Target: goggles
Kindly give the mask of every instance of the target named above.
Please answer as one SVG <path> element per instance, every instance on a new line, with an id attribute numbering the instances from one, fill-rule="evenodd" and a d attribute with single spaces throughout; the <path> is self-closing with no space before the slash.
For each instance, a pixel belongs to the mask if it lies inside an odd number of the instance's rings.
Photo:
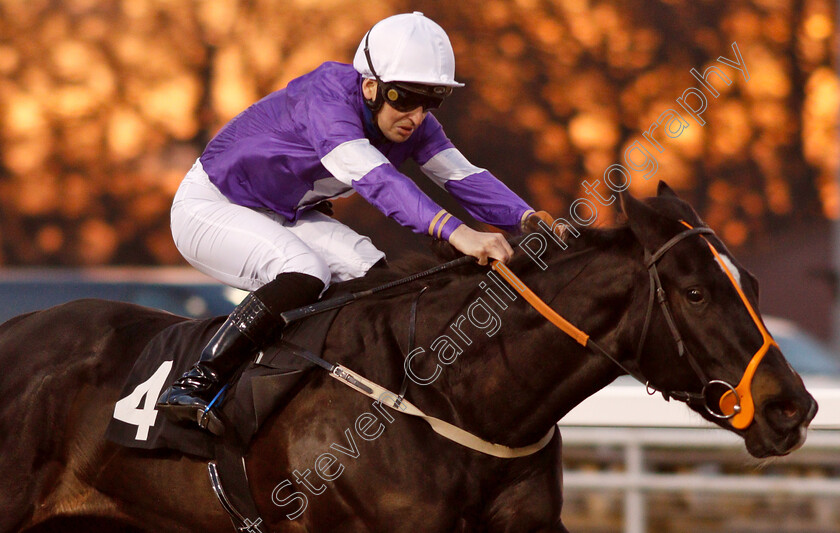
<path id="1" fill-rule="evenodd" d="M 397 82 L 380 82 L 379 89 L 385 102 L 398 111 L 407 112 L 422 106 L 423 112 L 439 108 L 445 98 L 452 93 L 452 87 L 401 83 Z"/>
<path id="2" fill-rule="evenodd" d="M 364 53 L 370 70 L 378 84 L 377 90 L 382 96 L 384 101 L 399 112 L 408 112 L 422 106 L 424 112 L 439 108 L 445 98 L 452 93 L 452 87 L 403 82 L 383 82 L 373 66 L 369 49 L 369 42 L 370 30 L 365 37 Z"/>

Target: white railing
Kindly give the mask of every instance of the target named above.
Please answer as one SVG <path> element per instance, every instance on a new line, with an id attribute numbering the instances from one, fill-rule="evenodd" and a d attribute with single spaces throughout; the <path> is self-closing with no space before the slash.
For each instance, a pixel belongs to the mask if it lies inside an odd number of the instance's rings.
<path id="1" fill-rule="evenodd" d="M 559 424 L 565 449 L 571 451 L 576 447 L 612 448 L 621 450 L 621 471 L 564 468 L 564 490 L 568 493 L 576 491 L 619 491 L 623 497 L 623 520 L 625 533 L 646 533 L 648 498 L 651 493 L 679 491 L 702 493 L 750 495 L 803 495 L 840 498 L 840 480 L 823 477 L 718 474 L 714 473 L 656 473 L 648 468 L 646 455 L 654 449 L 680 450 L 689 448 L 727 452 L 744 449 L 743 440 L 732 433 L 713 426 L 678 402 L 665 403 L 660 396 L 649 397 L 641 386 L 616 385 L 609 387 L 587 400 L 566 416 Z M 808 464 L 812 457 L 815 464 L 829 452 L 840 454 L 840 383 L 823 382 L 808 387 L 820 405 L 820 411 L 814 420 L 805 445 L 794 454 L 797 464 Z"/>

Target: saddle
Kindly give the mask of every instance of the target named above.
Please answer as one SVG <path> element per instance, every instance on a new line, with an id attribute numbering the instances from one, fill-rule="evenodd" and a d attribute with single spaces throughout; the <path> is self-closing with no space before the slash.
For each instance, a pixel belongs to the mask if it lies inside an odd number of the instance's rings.
<path id="1" fill-rule="evenodd" d="M 196 425 L 180 425 L 170 421 L 154 409 L 156 400 L 163 388 L 194 364 L 198 355 L 226 317 L 183 321 L 164 329 L 147 344 L 127 377 L 106 432 L 106 438 L 122 446 L 144 449 L 168 449 L 206 459 L 215 458 L 219 439 Z M 314 364 L 294 354 L 303 350 L 320 356 L 329 329 L 337 313 L 337 309 L 298 320 L 284 328 L 281 339 L 258 354 L 255 360 L 246 365 L 214 408 L 225 424 L 227 441 L 234 442 L 244 450 L 267 418 L 279 409 L 303 387 Z"/>

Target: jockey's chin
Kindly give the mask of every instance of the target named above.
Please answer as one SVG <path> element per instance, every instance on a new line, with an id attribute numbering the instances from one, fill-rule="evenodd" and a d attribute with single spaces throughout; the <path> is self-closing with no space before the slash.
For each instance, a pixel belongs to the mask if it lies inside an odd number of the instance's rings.
<path id="1" fill-rule="evenodd" d="M 398 143 L 406 141 L 422 123 L 427 113 L 420 107 L 408 112 L 402 112 L 397 110 L 385 103 L 377 114 L 376 120 L 380 130 L 389 141 Z"/>

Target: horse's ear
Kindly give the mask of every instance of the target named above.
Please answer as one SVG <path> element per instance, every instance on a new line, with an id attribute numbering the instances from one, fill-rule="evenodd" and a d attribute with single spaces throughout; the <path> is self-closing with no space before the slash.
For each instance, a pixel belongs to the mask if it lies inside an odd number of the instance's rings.
<path id="1" fill-rule="evenodd" d="M 678 196 L 674 190 L 664 181 L 660 180 L 658 184 L 657 191 L 657 196 L 671 196 L 678 199 Z"/>
<path id="2" fill-rule="evenodd" d="M 673 219 L 685 221 L 695 227 L 705 225 L 697 213 L 692 206 L 679 197 L 675 191 L 665 182 L 660 180 L 658 184 L 656 198 L 651 200 L 651 203 L 657 211 Z"/>
<path id="3" fill-rule="evenodd" d="M 681 228 L 673 221 L 646 203 L 637 199 L 627 192 L 626 190 L 620 193 L 621 206 L 627 218 L 629 226 L 639 242 L 648 250 L 656 250 Z M 667 191 L 673 192 L 666 184 Z M 662 186 L 660 181 L 660 191 Z"/>

